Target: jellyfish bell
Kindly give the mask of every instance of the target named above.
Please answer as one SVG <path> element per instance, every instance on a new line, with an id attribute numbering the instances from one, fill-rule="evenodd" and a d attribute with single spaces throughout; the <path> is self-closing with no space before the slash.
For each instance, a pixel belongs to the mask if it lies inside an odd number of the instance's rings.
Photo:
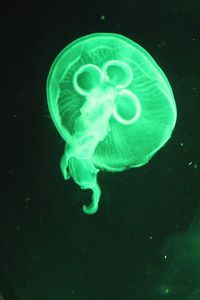
<path id="1" fill-rule="evenodd" d="M 47 83 L 47 97 L 50 114 L 57 129 L 66 143 L 65 149 L 60 164 L 64 179 L 72 178 L 83 189 L 91 189 L 93 193 L 90 205 L 82 207 L 85 213 L 92 214 L 97 211 L 101 192 L 97 180 L 98 171 L 103 170 L 113 172 L 122 171 L 128 167 L 132 168 L 141 166 L 147 163 L 151 158 L 170 138 L 176 122 L 176 106 L 172 90 L 167 78 L 163 72 L 146 50 L 131 40 L 121 35 L 112 33 L 96 33 L 79 38 L 64 48 L 54 61 L 49 73 Z"/>

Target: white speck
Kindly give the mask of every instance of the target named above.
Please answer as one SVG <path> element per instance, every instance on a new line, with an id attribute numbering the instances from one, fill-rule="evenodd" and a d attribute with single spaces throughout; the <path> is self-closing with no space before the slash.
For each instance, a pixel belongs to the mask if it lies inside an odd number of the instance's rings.
<path id="1" fill-rule="evenodd" d="M 101 15 L 101 20 L 105 20 L 105 15 Z"/>
<path id="2" fill-rule="evenodd" d="M 166 256 L 165 254 L 164 259 L 167 259 L 167 255 Z"/>
<path id="3" fill-rule="evenodd" d="M 188 165 L 192 165 L 193 162 L 189 162 Z"/>
<path id="4" fill-rule="evenodd" d="M 163 40 L 162 42 L 158 44 L 159 49 L 160 48 L 164 46 L 165 46 L 165 42 Z"/>
<path id="5" fill-rule="evenodd" d="M 150 237 L 149 237 L 151 241 L 153 238 L 151 235 Z"/>

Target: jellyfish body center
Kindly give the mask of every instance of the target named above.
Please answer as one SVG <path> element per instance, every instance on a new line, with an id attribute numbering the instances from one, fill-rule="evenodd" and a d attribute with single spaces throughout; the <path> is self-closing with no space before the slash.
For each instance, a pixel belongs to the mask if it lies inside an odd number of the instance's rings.
<path id="1" fill-rule="evenodd" d="M 132 82 L 133 78 L 132 70 L 126 63 L 116 60 L 110 60 L 104 64 L 101 68 L 98 66 L 92 64 L 88 64 L 80 67 L 74 74 L 73 83 L 76 90 L 79 94 L 85 96 L 87 100 L 95 105 L 103 105 L 107 102 L 112 102 L 112 114 L 116 120 L 124 125 L 128 125 L 134 123 L 139 117 L 141 113 L 141 106 L 138 97 L 132 92 L 128 89 L 128 85 Z"/>

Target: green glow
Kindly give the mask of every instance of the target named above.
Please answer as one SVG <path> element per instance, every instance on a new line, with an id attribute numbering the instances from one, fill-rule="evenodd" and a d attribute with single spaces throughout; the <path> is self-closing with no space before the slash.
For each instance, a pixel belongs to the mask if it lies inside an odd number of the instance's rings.
<path id="1" fill-rule="evenodd" d="M 185 231 L 179 230 L 170 235 L 167 239 L 163 245 L 162 253 L 168 254 L 168 259 L 164 262 L 162 270 L 162 274 L 160 275 L 159 282 L 156 289 L 156 293 L 167 296 L 166 299 L 196 300 L 200 300 L 200 212 L 198 208 L 196 215 L 189 226 Z"/>
<path id="2" fill-rule="evenodd" d="M 97 174 L 101 170 L 116 172 L 146 164 L 151 158 L 167 141 L 170 137 L 176 122 L 176 107 L 172 90 L 166 77 L 154 60 L 141 46 L 121 35 L 110 33 L 95 33 L 78 39 L 67 46 L 56 58 L 49 73 L 47 83 L 47 95 L 50 114 L 57 129 L 67 144 L 60 164 L 64 179 L 72 178 L 83 189 L 91 189 L 93 193 L 92 200 L 89 206 L 83 206 L 84 212 L 90 214 L 96 213 L 101 192 L 97 180 Z"/>
<path id="3" fill-rule="evenodd" d="M 167 296 L 172 293 L 172 290 L 170 286 L 160 286 L 158 290 L 158 292 L 161 294 L 159 295 Z"/>

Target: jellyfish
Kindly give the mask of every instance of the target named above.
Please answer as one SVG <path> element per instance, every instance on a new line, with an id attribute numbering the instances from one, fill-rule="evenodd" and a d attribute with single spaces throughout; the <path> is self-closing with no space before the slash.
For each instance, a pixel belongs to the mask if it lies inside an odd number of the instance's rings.
<path id="1" fill-rule="evenodd" d="M 65 142 L 65 148 L 60 164 L 61 171 L 65 180 L 71 178 L 83 189 L 90 189 L 92 193 L 92 198 L 89 205 L 83 205 L 83 211 L 88 214 L 93 214 L 97 211 L 101 192 L 97 179 L 99 171 L 118 172 L 131 168 L 139 167 L 145 165 L 153 156 L 169 139 L 175 126 L 177 113 L 176 106 L 172 90 L 167 78 L 161 69 L 147 51 L 130 39 L 119 34 L 111 33 L 94 33 L 79 38 L 68 45 L 58 54 L 50 69 L 47 80 L 47 99 L 49 111 L 56 128 Z"/>

